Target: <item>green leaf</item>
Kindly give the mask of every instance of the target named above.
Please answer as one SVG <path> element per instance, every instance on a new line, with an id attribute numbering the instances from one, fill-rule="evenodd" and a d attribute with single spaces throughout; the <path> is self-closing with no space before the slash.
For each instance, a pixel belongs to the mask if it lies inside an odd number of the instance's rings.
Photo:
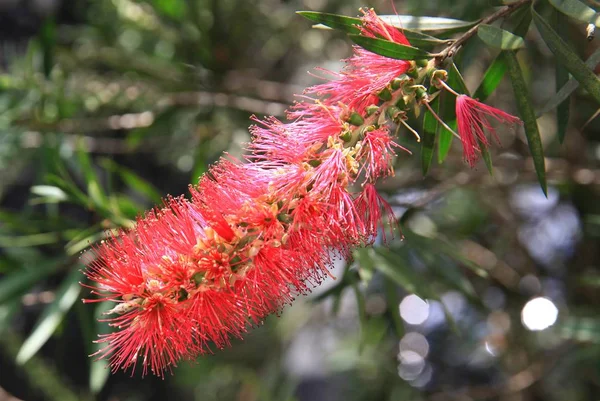
<path id="1" fill-rule="evenodd" d="M 413 60 L 430 58 L 432 55 L 425 51 L 414 47 L 403 45 L 382 39 L 374 38 L 351 34 L 349 35 L 350 39 L 360 46 L 367 50 L 380 55 L 395 59 L 404 60 Z"/>
<path id="2" fill-rule="evenodd" d="M 533 19 L 542 37 L 551 51 L 555 55 L 557 62 L 561 63 L 588 92 L 593 97 L 597 103 L 600 103 L 600 80 L 590 68 L 588 68 L 572 49 L 572 47 L 563 41 L 560 37 L 552 28 L 549 23 L 538 14 L 533 6 L 531 7 Z"/>
<path id="3" fill-rule="evenodd" d="M 502 24 L 502 29 L 509 31 L 516 35 L 521 37 L 525 37 L 530 27 L 532 18 L 531 11 L 530 7 L 523 6 L 517 10 L 505 20 Z"/>
<path id="4" fill-rule="evenodd" d="M 429 109 L 426 109 L 423 120 L 423 131 L 421 143 L 421 164 L 423 175 L 427 174 L 432 162 L 436 135 L 440 124 Z M 439 115 L 440 103 L 440 96 L 437 96 L 434 100 L 429 103 L 429 105 L 434 112 Z"/>
<path id="5" fill-rule="evenodd" d="M 42 50 L 43 56 L 43 64 L 44 76 L 49 77 L 51 72 L 54 65 L 54 55 L 56 44 L 56 40 L 57 32 L 56 25 L 55 21 L 53 17 L 47 17 L 43 23 L 40 30 L 40 42 Z"/>
<path id="6" fill-rule="evenodd" d="M 60 239 L 59 233 L 53 232 L 48 233 L 41 233 L 28 235 L 18 236 L 0 236 L 0 247 L 8 248 L 27 247 L 32 247 L 42 245 L 57 243 Z"/>
<path id="7" fill-rule="evenodd" d="M 489 275 L 485 269 L 469 259 L 462 254 L 456 245 L 448 242 L 436 237 L 426 237 L 415 232 L 411 228 L 411 218 L 416 213 L 417 209 L 408 209 L 401 218 L 402 231 L 406 239 L 406 245 L 417 248 L 424 251 L 429 251 L 434 250 L 440 254 L 444 254 L 462 264 L 471 270 L 477 275 L 483 278 L 487 278 Z"/>
<path id="8" fill-rule="evenodd" d="M 570 78 L 568 82 L 562 86 L 555 95 L 551 97 L 536 115 L 538 118 L 542 115 L 556 108 L 570 96 L 579 86 L 579 82 L 575 78 Z M 598 49 L 586 60 L 585 65 L 592 70 L 600 63 L 600 49 Z"/>
<path id="9" fill-rule="evenodd" d="M 589 7 L 581 1 L 577 0 L 548 0 L 557 10 L 566 15 L 583 22 L 588 23 L 594 24 L 595 26 L 600 27 L 600 17 L 598 13 L 593 9 Z"/>
<path id="10" fill-rule="evenodd" d="M 484 24 L 481 24 L 478 29 L 478 35 L 480 39 L 490 46 L 502 50 L 515 50 L 524 47 L 524 39 L 498 27 Z"/>
<path id="11" fill-rule="evenodd" d="M 162 201 L 162 197 L 159 191 L 150 183 L 142 178 L 131 170 L 118 164 L 110 159 L 104 158 L 99 162 L 103 167 L 109 171 L 117 173 L 126 185 L 143 195 L 149 200 L 156 204 L 160 203 Z"/>
<path id="12" fill-rule="evenodd" d="M 407 29 L 402 29 L 401 31 L 409 41 L 413 47 L 424 48 L 430 48 L 437 45 L 444 44 L 448 44 L 449 41 L 444 39 L 440 39 L 420 32 Z"/>
<path id="13" fill-rule="evenodd" d="M 53 260 L 52 262 L 36 263 L 35 267 L 31 266 L 26 268 L 15 271 L 3 277 L 0 281 L 0 305 L 20 295 L 25 291 L 32 287 L 36 283 L 56 271 L 60 265 L 60 264 Z"/>
<path id="14" fill-rule="evenodd" d="M 90 368 L 89 385 L 91 392 L 95 394 L 99 393 L 105 385 L 110 373 L 109 364 L 108 360 L 105 358 L 94 360 L 91 364 Z M 111 309 L 115 305 L 111 302 L 105 301 L 98 304 L 95 309 L 95 317 L 96 319 L 95 330 L 99 335 L 108 334 L 111 332 L 110 326 L 104 321 L 99 321 L 105 318 L 103 314 Z M 95 342 L 91 344 L 92 354 L 93 354 L 101 350 L 106 345 Z"/>
<path id="15" fill-rule="evenodd" d="M 560 143 L 563 142 L 567 131 L 570 114 L 570 99 L 566 99 L 558 105 L 556 113 L 557 121 L 557 135 Z M 555 78 L 556 88 L 561 88 L 569 81 L 569 73 L 564 65 L 557 63 L 555 70 Z M 567 28 L 566 22 L 561 14 L 556 13 L 556 24 L 558 32 L 557 32 L 561 37 L 565 37 Z"/>
<path id="16" fill-rule="evenodd" d="M 441 17 L 418 16 L 406 15 L 382 15 L 378 16 L 387 23 L 398 28 L 422 31 L 445 31 L 449 30 L 456 31 L 467 29 L 475 25 L 478 21 L 465 21 L 456 19 Z"/>
<path id="17" fill-rule="evenodd" d="M 456 132 L 457 130 L 457 121 L 455 109 L 456 97 L 446 91 L 442 91 L 440 95 L 441 98 L 440 115 L 447 125 Z M 454 135 L 439 123 L 437 128 L 438 142 L 438 162 L 442 163 L 448 155 Z M 467 88 L 463 78 L 455 64 L 453 64 L 447 69 L 448 75 L 447 84 L 460 93 L 469 94 L 468 88 Z"/>
<path id="18" fill-rule="evenodd" d="M 9 324 L 14 315 L 18 312 L 21 305 L 21 300 L 15 297 L 13 300 L 4 304 L 0 305 L 0 334 L 1 336 L 6 329 L 10 328 Z"/>
<path id="19" fill-rule="evenodd" d="M 486 166 L 487 169 L 490 175 L 493 176 L 493 166 L 491 156 L 488 147 L 484 145 L 478 137 L 478 143 L 479 147 L 481 150 L 482 157 Z"/>
<path id="20" fill-rule="evenodd" d="M 87 185 L 88 195 L 96 206 L 101 209 L 108 209 L 108 199 L 101 186 L 89 155 L 85 149 L 83 143 L 80 143 L 77 150 L 78 161 L 84 175 L 85 181 Z"/>
<path id="21" fill-rule="evenodd" d="M 393 253 L 387 248 L 378 247 L 369 249 L 368 253 L 374 263 L 376 269 L 391 280 L 403 288 L 408 292 L 413 293 L 424 299 L 434 297 L 429 288 L 427 280 L 412 269 L 410 265 L 400 255 Z"/>
<path id="22" fill-rule="evenodd" d="M 297 11 L 296 13 L 316 23 L 321 24 L 325 27 L 342 31 L 351 34 L 359 34 L 360 31 L 357 25 L 362 25 L 362 21 L 358 18 L 344 16 L 335 14 L 309 11 Z M 321 26 L 316 26 L 314 27 L 318 28 Z"/>
<path id="23" fill-rule="evenodd" d="M 456 131 L 456 119 L 454 107 L 455 99 L 454 95 L 446 91 L 442 91 L 438 96 L 440 99 L 439 115 L 448 125 Z M 449 153 L 453 138 L 452 133 L 446 129 L 441 124 L 437 124 L 436 134 L 438 137 L 438 163 L 442 164 Z M 449 114 L 455 118 L 447 118 Z"/>
<path id="24" fill-rule="evenodd" d="M 506 70 L 506 63 L 503 57 L 497 56 L 487 70 L 479 86 L 476 90 L 473 96 L 476 99 L 483 102 L 494 92 L 504 77 Z"/>
<path id="25" fill-rule="evenodd" d="M 29 336 L 23 343 L 16 357 L 16 362 L 21 365 L 26 363 L 32 356 L 36 354 L 52 335 L 61 322 L 78 298 L 81 287 L 79 283 L 81 276 L 79 269 L 74 268 L 68 276 L 63 281 L 60 287 L 56 293 L 54 301 L 46 307 L 37 322 L 35 327 Z"/>
<path id="26" fill-rule="evenodd" d="M 44 199 L 48 203 L 56 203 L 68 200 L 67 194 L 61 189 L 55 186 L 45 185 L 37 185 L 31 187 L 31 193 L 39 196 Z"/>
<path id="27" fill-rule="evenodd" d="M 547 188 L 544 153 L 533 107 L 525 80 L 515 52 L 513 51 L 505 51 L 504 54 L 514 91 L 516 103 L 525 127 L 525 132 L 539 182 L 544 193 L 547 197 Z"/>
<path id="28" fill-rule="evenodd" d="M 404 15 L 381 15 L 379 17 L 389 24 L 404 31 L 441 31 L 448 30 L 467 29 L 475 25 L 476 22 L 471 22 L 448 18 Z M 362 21 L 358 18 L 328 13 L 308 11 L 297 11 L 298 14 L 320 25 L 316 25 L 315 28 L 328 28 L 340 30 L 352 34 L 357 34 L 360 32 L 356 25 L 362 25 Z"/>
<path id="29" fill-rule="evenodd" d="M 384 289 L 386 298 L 386 302 L 388 309 L 388 311 L 391 316 L 393 324 L 396 334 L 399 339 L 403 338 L 405 331 L 399 313 L 399 307 L 400 301 L 397 292 L 397 288 L 394 282 L 390 278 L 386 277 L 384 279 Z"/>

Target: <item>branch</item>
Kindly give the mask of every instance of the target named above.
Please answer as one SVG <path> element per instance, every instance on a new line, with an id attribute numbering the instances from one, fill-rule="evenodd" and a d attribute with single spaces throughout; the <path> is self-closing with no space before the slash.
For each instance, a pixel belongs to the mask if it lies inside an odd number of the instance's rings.
<path id="1" fill-rule="evenodd" d="M 449 57 L 453 57 L 454 55 L 462 45 L 478 32 L 479 27 L 483 24 L 489 24 L 501 18 L 509 15 L 522 6 L 531 2 L 533 0 L 518 0 L 503 7 L 494 13 L 483 19 L 461 36 L 449 46 L 441 52 L 435 55 L 436 64 L 440 66 L 442 62 Z"/>

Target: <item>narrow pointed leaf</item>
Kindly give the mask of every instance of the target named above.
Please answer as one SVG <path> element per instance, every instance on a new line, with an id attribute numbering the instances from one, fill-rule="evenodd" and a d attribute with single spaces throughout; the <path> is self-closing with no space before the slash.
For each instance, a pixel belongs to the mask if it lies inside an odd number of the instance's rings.
<path id="1" fill-rule="evenodd" d="M 532 6 L 532 11 L 533 19 L 542 37 L 549 48 L 555 55 L 557 62 L 561 63 L 579 82 L 595 100 L 596 102 L 600 103 L 600 80 L 591 69 L 586 66 L 573 50 L 571 46 L 564 42 L 547 21 L 540 16 Z"/>
<path id="2" fill-rule="evenodd" d="M 455 107 L 456 103 L 456 97 L 452 94 L 444 90 L 440 96 L 441 98 L 440 115 L 447 125 L 456 132 L 457 130 L 457 123 Z M 442 163 L 448 155 L 454 135 L 439 123 L 437 130 L 438 140 L 438 162 Z M 467 88 L 463 78 L 455 64 L 452 64 L 451 68 L 447 68 L 448 75 L 447 84 L 460 93 L 469 94 L 468 88 Z"/>
<path id="3" fill-rule="evenodd" d="M 538 111 L 536 115 L 538 118 L 542 115 L 556 108 L 570 96 L 579 86 L 579 82 L 574 78 L 570 78 L 567 83 L 562 86 L 555 95 L 548 100 L 542 109 Z M 600 49 L 598 49 L 586 60 L 585 65 L 592 70 L 600 63 Z"/>
<path id="4" fill-rule="evenodd" d="M 573 18 L 586 23 L 590 23 L 596 25 L 594 26 L 600 27 L 600 15 L 593 9 L 589 7 L 581 1 L 577 0 L 548 0 L 557 10 L 566 15 Z"/>
<path id="5" fill-rule="evenodd" d="M 557 122 L 557 135 L 560 143 L 562 143 L 566 134 L 570 115 L 570 99 L 566 99 L 558 105 L 556 114 Z M 555 70 L 555 78 L 556 88 L 561 88 L 569 81 L 569 73 L 565 66 L 557 62 Z M 561 13 L 556 13 L 556 24 L 559 35 L 564 38 L 566 35 L 567 25 L 564 17 Z"/>
<path id="6" fill-rule="evenodd" d="M 547 187 L 544 156 L 541 138 L 539 132 L 533 107 L 525 80 L 515 52 L 513 51 L 505 51 L 504 54 L 513 87 L 516 102 L 521 118 L 524 122 L 525 132 L 539 183 L 545 195 L 547 196 Z"/>
<path id="7" fill-rule="evenodd" d="M 299 11 L 296 13 L 316 23 L 320 24 L 324 27 L 343 31 L 344 32 L 352 34 L 357 34 L 361 32 L 357 26 L 362 25 L 361 19 L 357 18 L 334 14 L 308 11 Z M 314 26 L 319 28 L 322 26 Z"/>
<path id="8" fill-rule="evenodd" d="M 482 24 L 478 29 L 478 37 L 489 46 L 503 50 L 515 50 L 524 47 L 524 42 L 523 38 L 503 29 L 490 25 Z"/>
<path id="9" fill-rule="evenodd" d="M 493 176 L 493 166 L 491 156 L 488 147 L 484 144 L 478 139 L 479 148 L 481 149 L 481 154 L 487 169 L 490 175 Z"/>
<path id="10" fill-rule="evenodd" d="M 440 17 L 417 16 L 405 15 L 381 15 L 380 17 L 387 23 L 400 29 L 419 31 L 441 31 L 448 30 L 467 29 L 475 25 L 476 22 Z M 308 11 L 297 11 L 298 14 L 312 21 L 323 25 L 314 27 L 320 28 L 324 27 L 341 30 L 350 33 L 358 33 L 356 26 L 362 24 L 359 18 L 345 16 L 327 13 Z"/>
<path id="11" fill-rule="evenodd" d="M 455 103 L 455 99 L 454 95 L 446 91 L 442 91 L 438 97 L 440 98 L 439 114 L 444 121 L 452 128 L 456 131 L 456 119 L 453 104 Z M 443 163 L 449 152 L 452 143 L 453 137 L 452 133 L 447 130 L 441 124 L 437 124 L 436 134 L 438 137 L 438 163 Z M 448 114 L 451 118 L 446 118 Z M 455 117 L 452 119 L 452 114 Z"/>
<path id="12" fill-rule="evenodd" d="M 326 13 L 307 11 L 299 11 L 298 14 L 318 24 L 312 27 L 322 29 L 333 29 L 342 31 L 349 34 L 359 34 L 361 30 L 357 27 L 362 25 L 362 21 L 358 18 Z M 413 46 L 420 47 L 429 47 L 447 43 L 447 40 L 439 39 L 415 30 L 412 30 L 405 26 L 399 27 L 398 24 L 392 24 L 397 26 L 407 38 Z"/>
<path id="13" fill-rule="evenodd" d="M 377 247 L 368 251 L 374 263 L 377 270 L 403 288 L 407 291 L 415 294 L 424 299 L 433 297 L 429 288 L 427 280 L 412 269 L 400 255 L 393 253 L 388 248 Z"/>
<path id="14" fill-rule="evenodd" d="M 502 29 L 509 31 L 516 35 L 521 37 L 525 37 L 528 31 L 531 24 L 532 18 L 531 8 L 526 6 L 522 6 L 517 10 L 509 17 L 504 21 L 502 25 Z"/>
<path id="15" fill-rule="evenodd" d="M 131 170 L 118 164 L 110 159 L 106 158 L 101 160 L 101 165 L 106 169 L 119 175 L 126 185 L 143 195 L 149 200 L 155 203 L 160 203 L 162 198 L 160 192 L 152 184 L 141 177 Z"/>
<path id="16" fill-rule="evenodd" d="M 487 70 L 479 86 L 476 90 L 473 96 L 476 99 L 483 102 L 494 92 L 502 80 L 506 72 L 506 63 L 503 56 L 497 56 Z"/>
<path id="17" fill-rule="evenodd" d="M 421 144 L 421 164 L 423 175 L 428 173 L 433 157 L 436 134 L 438 131 L 439 122 L 427 108 L 426 108 L 423 120 L 423 130 Z M 440 96 L 439 96 L 429 103 L 432 110 L 439 115 L 440 101 Z"/>
<path id="18" fill-rule="evenodd" d="M 109 363 L 105 357 L 104 359 L 93 360 L 90 366 L 89 386 L 92 393 L 96 394 L 100 392 L 104 386 L 110 374 Z M 114 305 L 112 302 L 105 301 L 98 304 L 95 310 L 95 320 L 96 324 L 95 331 L 100 335 L 110 333 L 110 326 L 105 323 L 107 322 L 101 322 L 104 313 L 111 309 Z M 92 354 L 103 348 L 103 344 L 95 342 L 91 344 Z"/>
<path id="19" fill-rule="evenodd" d="M 400 338 L 404 337 L 405 331 L 399 313 L 399 307 L 400 301 L 397 292 L 397 288 L 394 282 L 390 278 L 386 277 L 384 279 L 384 287 L 386 298 L 386 302 L 388 307 L 388 311 L 392 319 L 393 325 L 396 332 L 397 337 Z"/>
<path id="20" fill-rule="evenodd" d="M 417 31 L 411 30 L 405 28 L 400 30 L 406 37 L 409 41 L 413 47 L 423 48 L 424 47 L 430 48 L 437 45 L 443 44 L 447 44 L 448 40 L 443 39 L 439 39 L 435 37 Z"/>
<path id="21" fill-rule="evenodd" d="M 377 54 L 395 59 L 404 60 L 413 60 L 430 58 L 431 54 L 423 50 L 414 47 L 403 45 L 382 39 L 374 38 L 351 34 L 349 35 L 350 39 L 363 48 Z"/>
<path id="22" fill-rule="evenodd" d="M 441 17 L 418 16 L 404 15 L 381 15 L 380 17 L 387 23 L 396 27 L 406 29 L 422 31 L 443 31 L 452 30 L 454 31 L 467 29 L 475 25 L 478 21 L 465 21 L 456 19 Z"/>
<path id="23" fill-rule="evenodd" d="M 16 362 L 21 365 L 26 363 L 31 357 L 35 355 L 54 333 L 56 329 L 78 298 L 81 287 L 79 284 L 81 277 L 80 269 L 74 268 L 68 276 L 63 281 L 56 294 L 54 301 L 47 306 L 38 320 L 35 327 L 29 336 L 23 343 L 16 357 Z"/>

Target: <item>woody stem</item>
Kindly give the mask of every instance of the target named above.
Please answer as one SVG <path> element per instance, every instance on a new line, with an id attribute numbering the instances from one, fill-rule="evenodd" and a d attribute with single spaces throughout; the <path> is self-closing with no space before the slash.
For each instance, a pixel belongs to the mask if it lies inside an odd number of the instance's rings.
<path id="1" fill-rule="evenodd" d="M 489 24 L 501 18 L 509 15 L 525 4 L 531 3 L 532 0 L 518 0 L 503 7 L 494 13 L 483 19 L 471 28 L 445 49 L 439 53 L 435 55 L 436 64 L 441 65 L 444 60 L 454 55 L 462 45 L 478 32 L 479 26 L 483 24 Z"/>

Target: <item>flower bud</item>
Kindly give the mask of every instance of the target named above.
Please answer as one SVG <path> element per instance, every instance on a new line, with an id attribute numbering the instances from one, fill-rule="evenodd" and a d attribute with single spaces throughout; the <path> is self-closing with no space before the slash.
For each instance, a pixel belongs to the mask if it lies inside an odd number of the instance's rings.
<path id="1" fill-rule="evenodd" d="M 421 86 L 417 86 L 415 91 L 416 97 L 419 101 L 426 99 L 428 95 L 427 96 L 427 92 L 425 88 Z"/>
<path id="2" fill-rule="evenodd" d="M 417 68 L 413 68 L 406 72 L 406 74 L 410 77 L 416 79 L 419 77 L 418 69 Z"/>
<path id="3" fill-rule="evenodd" d="M 398 117 L 402 112 L 400 109 L 394 106 L 393 106 L 386 108 L 386 115 L 391 119 L 396 122 Z"/>
<path id="4" fill-rule="evenodd" d="M 341 139 L 345 142 L 349 142 L 352 138 L 352 134 L 350 131 L 346 131 L 341 134 L 340 135 L 340 139 Z M 316 167 L 315 165 L 314 167 Z"/>
<path id="5" fill-rule="evenodd" d="M 383 100 L 384 101 L 388 101 L 392 99 L 392 95 L 389 89 L 387 88 L 385 88 L 379 92 L 378 95 L 379 99 Z"/>
<path id="6" fill-rule="evenodd" d="M 369 105 L 371 106 L 367 106 L 366 109 L 367 115 L 370 116 L 374 114 L 375 112 L 379 110 L 379 106 L 373 105 Z"/>
<path id="7" fill-rule="evenodd" d="M 424 59 L 418 59 L 420 60 L 416 60 L 416 65 L 419 67 L 426 67 L 428 65 L 429 61 L 430 60 Z"/>
<path id="8" fill-rule="evenodd" d="M 359 114 L 355 112 L 354 111 L 346 121 L 353 125 L 358 126 L 362 125 L 364 122 L 364 121 L 363 117 Z"/>
<path id="9" fill-rule="evenodd" d="M 402 109 L 402 110 L 406 108 L 406 102 L 404 98 L 405 97 L 400 97 L 396 103 L 395 106 L 400 109 Z"/>

